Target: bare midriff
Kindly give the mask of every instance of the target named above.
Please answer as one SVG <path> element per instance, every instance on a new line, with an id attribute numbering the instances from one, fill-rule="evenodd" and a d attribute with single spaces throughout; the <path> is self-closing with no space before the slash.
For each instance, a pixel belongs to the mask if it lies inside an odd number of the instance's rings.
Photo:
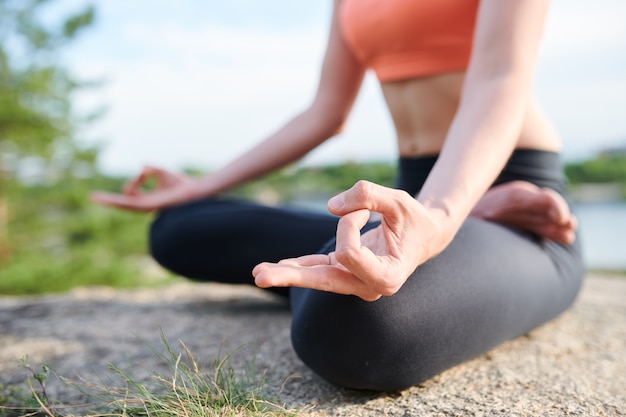
<path id="1" fill-rule="evenodd" d="M 414 157 L 438 154 L 441 150 L 449 128 L 459 104 L 464 76 L 463 72 L 450 73 L 399 81 L 381 83 L 383 93 L 396 129 L 399 153 L 403 157 Z M 556 151 L 560 151 L 560 139 L 555 129 L 539 108 L 534 99 L 529 102 L 516 147 L 518 149 L 530 149 Z"/>

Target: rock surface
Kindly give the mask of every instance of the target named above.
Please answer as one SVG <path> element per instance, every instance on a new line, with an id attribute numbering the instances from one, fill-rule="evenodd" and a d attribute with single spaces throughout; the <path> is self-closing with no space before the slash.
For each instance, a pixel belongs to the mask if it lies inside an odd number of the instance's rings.
<path id="1" fill-rule="evenodd" d="M 87 380 L 95 381 L 111 372 L 107 366 L 112 363 L 140 379 L 150 380 L 153 371 L 163 369 L 163 362 L 154 351 L 163 351 L 162 332 L 175 350 L 180 350 L 179 339 L 186 344 L 201 365 L 207 365 L 224 353 L 233 352 L 233 365 L 246 367 L 254 356 L 257 370 L 265 371 L 269 392 L 289 407 L 304 408 L 300 415 L 313 416 L 564 416 L 626 416 L 626 277 L 592 274 L 587 279 L 580 297 L 572 308 L 557 319 L 526 336 L 509 342 L 483 356 L 454 368 L 420 386 L 392 394 L 365 393 L 336 388 L 321 380 L 300 362 L 291 348 L 289 338 L 290 313 L 284 301 L 251 287 L 182 283 L 167 288 L 124 291 L 101 288 L 79 289 L 66 294 L 27 298 L 0 297 L 0 384 L 22 383 L 25 378 L 25 370 L 19 367 L 19 359 L 27 353 L 34 367 L 46 363 L 58 374 L 71 378 L 77 375 Z M 69 404 L 77 392 L 52 379 L 48 385 L 54 399 Z"/>

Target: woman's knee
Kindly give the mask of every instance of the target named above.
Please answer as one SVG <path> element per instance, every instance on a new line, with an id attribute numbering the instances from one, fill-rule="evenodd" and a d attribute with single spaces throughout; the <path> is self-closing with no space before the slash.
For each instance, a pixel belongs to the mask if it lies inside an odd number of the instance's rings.
<path id="1" fill-rule="evenodd" d="M 175 269 L 177 254 L 177 247 L 180 247 L 179 243 L 180 235 L 169 223 L 161 212 L 151 224 L 149 232 L 149 251 L 153 258 L 161 265 L 170 270 Z"/>
<path id="2" fill-rule="evenodd" d="M 206 256 L 210 251 L 207 245 L 211 243 L 209 239 L 216 234 L 210 232 L 210 218 L 197 210 L 198 202 L 193 202 L 188 204 L 168 209 L 158 214 L 150 227 L 149 240 L 149 250 L 154 259 L 164 267 L 179 274 L 186 275 L 190 266 L 190 261 L 202 255 Z"/>
<path id="3" fill-rule="evenodd" d="M 316 373 L 327 381 L 336 385 L 349 388 L 382 391 L 397 391 L 419 383 L 432 376 L 419 359 L 421 348 L 418 344 L 407 349 L 405 336 L 393 322 L 393 313 L 372 303 L 364 302 L 356 297 L 322 293 L 312 297 L 326 299 L 326 302 L 318 304 L 309 300 L 309 305 L 294 310 L 291 333 L 293 348 L 302 361 Z M 384 313 L 392 313 L 391 317 Z"/>

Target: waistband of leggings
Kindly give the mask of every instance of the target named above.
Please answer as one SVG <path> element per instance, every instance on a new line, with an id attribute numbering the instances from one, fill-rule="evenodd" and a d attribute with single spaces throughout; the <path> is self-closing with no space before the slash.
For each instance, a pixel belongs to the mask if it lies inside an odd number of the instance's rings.
<path id="1" fill-rule="evenodd" d="M 541 187 L 547 187 L 552 188 L 561 193 L 565 193 L 566 187 L 566 182 L 559 153 L 550 151 L 526 149 L 518 149 L 514 151 L 493 185 L 497 185 L 508 182 L 518 180 L 527 181 Z M 398 174 L 395 187 L 405 190 L 411 194 L 416 194 L 423 185 L 427 177 L 438 158 L 438 155 L 433 155 L 412 158 L 402 157 L 398 159 Z"/>

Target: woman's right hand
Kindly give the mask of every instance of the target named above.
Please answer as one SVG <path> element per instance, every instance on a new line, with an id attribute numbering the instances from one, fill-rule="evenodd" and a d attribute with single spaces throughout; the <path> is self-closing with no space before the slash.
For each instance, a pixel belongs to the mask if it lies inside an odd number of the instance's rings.
<path id="1" fill-rule="evenodd" d="M 122 193 L 94 192 L 91 196 L 91 200 L 99 204 L 135 211 L 154 211 L 186 202 L 201 196 L 197 180 L 182 173 L 174 173 L 158 167 L 146 166 L 139 175 L 127 183 L 124 187 Z M 153 177 L 156 182 L 155 189 L 147 191 L 143 188 Z"/>

